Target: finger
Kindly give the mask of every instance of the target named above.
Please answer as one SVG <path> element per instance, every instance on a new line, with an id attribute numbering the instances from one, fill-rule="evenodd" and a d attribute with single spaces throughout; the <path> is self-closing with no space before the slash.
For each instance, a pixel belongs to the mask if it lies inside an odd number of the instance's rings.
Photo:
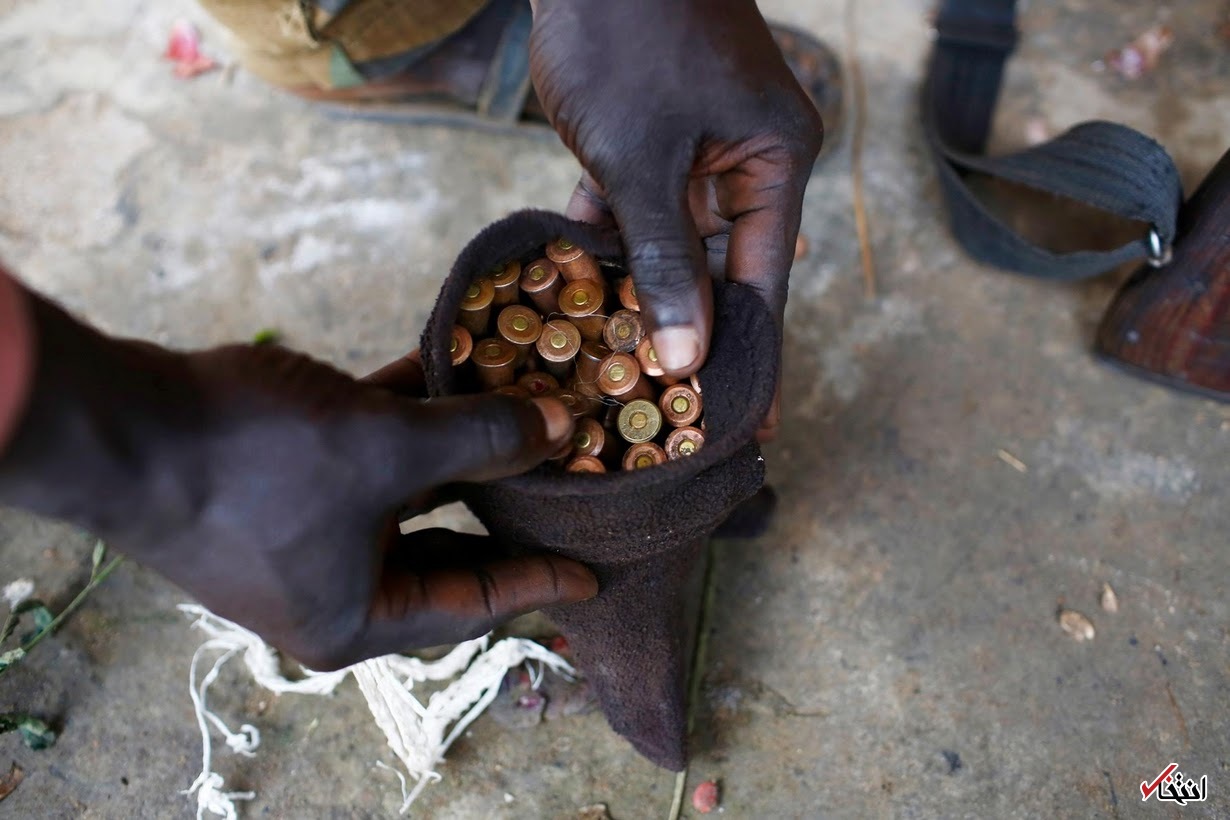
<path id="1" fill-rule="evenodd" d="M 727 252 L 727 280 L 751 286 L 763 296 L 780 324 L 786 301 L 789 274 L 793 261 L 807 176 L 798 163 L 783 149 L 749 158 L 733 170 L 722 175 L 717 184 L 718 203 L 723 213 L 731 216 L 733 222 Z"/>
<path id="2" fill-rule="evenodd" d="M 628 160 L 632 167 L 619 168 L 618 184 L 602 179 L 627 252 L 628 267 L 635 281 L 642 314 L 651 332 L 654 349 L 668 375 L 683 376 L 695 373 L 703 363 L 707 352 L 712 321 L 712 294 L 705 256 L 689 207 L 688 172 L 695 152 L 693 146 L 680 146 L 675 158 L 651 163 L 641 162 L 635 154 Z"/>
<path id="3" fill-rule="evenodd" d="M 425 398 L 427 394 L 425 375 L 420 351 L 416 349 L 404 356 L 384 366 L 362 378 L 358 381 L 384 388 L 398 394 L 412 397 Z"/>
<path id="4" fill-rule="evenodd" d="M 470 568 L 455 567 L 418 573 L 391 574 L 382 578 L 372 605 L 364 642 L 364 653 L 376 654 L 461 641 L 480 636 L 511 618 L 546 607 L 575 603 L 592 597 L 598 593 L 598 583 L 593 574 L 581 564 L 556 555 L 542 554 L 501 560 Z"/>
<path id="5" fill-rule="evenodd" d="M 409 451 L 401 455 L 406 468 L 414 474 L 409 480 L 428 481 L 428 487 L 454 481 L 483 481 L 524 473 L 559 451 L 572 435 L 574 424 L 571 412 L 558 399 L 542 398 L 528 400 L 492 394 L 434 399 L 414 404 L 409 420 L 411 430 L 405 441 Z"/>
<path id="6" fill-rule="evenodd" d="M 565 214 L 571 219 L 603 227 L 615 228 L 615 219 L 598 185 L 587 172 L 584 171 L 571 196 Z"/>
<path id="7" fill-rule="evenodd" d="M 397 535 L 385 552 L 384 565 L 384 575 L 391 576 L 414 574 L 420 575 L 431 572 L 454 568 L 460 565 L 479 566 L 509 559 L 513 557 L 501 541 L 490 536 L 459 532 L 439 527 L 434 527 L 415 531 L 406 535 Z"/>

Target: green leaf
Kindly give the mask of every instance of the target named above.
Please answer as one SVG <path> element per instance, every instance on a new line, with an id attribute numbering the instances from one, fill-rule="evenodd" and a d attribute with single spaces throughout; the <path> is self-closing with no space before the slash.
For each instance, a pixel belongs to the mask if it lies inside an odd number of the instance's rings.
<path id="1" fill-rule="evenodd" d="M 0 627 L 0 644 L 7 640 L 15 630 L 18 625 L 20 619 L 18 615 L 11 613 L 7 617 L 2 627 Z"/>
<path id="2" fill-rule="evenodd" d="M 106 545 L 101 539 L 95 543 L 92 555 L 92 575 L 99 568 L 106 554 Z"/>
<path id="3" fill-rule="evenodd" d="M 33 616 L 36 629 L 36 633 L 46 630 L 52 623 L 54 619 L 52 614 L 46 606 L 39 606 L 33 610 Z"/>
<path id="4" fill-rule="evenodd" d="M 27 715 L 18 723 L 18 730 L 27 746 L 34 751 L 43 750 L 55 744 L 58 735 L 52 730 L 40 719 Z"/>
<path id="5" fill-rule="evenodd" d="M 0 672 L 21 660 L 26 655 L 26 650 L 22 648 L 16 648 L 0 655 Z"/>
<path id="6" fill-rule="evenodd" d="M 253 337 L 252 344 L 257 345 L 268 345 L 280 343 L 281 335 L 280 331 L 275 328 L 265 328 L 258 331 Z"/>

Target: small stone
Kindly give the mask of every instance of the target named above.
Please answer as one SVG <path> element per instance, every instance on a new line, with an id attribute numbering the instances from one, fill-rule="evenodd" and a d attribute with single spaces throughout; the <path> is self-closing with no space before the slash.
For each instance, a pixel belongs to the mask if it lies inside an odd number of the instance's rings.
<path id="1" fill-rule="evenodd" d="M 1156 25 L 1143 32 L 1128 44 L 1106 55 L 1105 61 L 1108 66 L 1127 80 L 1135 80 L 1156 68 L 1161 57 L 1174 42 L 1174 34 L 1171 28 L 1164 25 Z"/>
<path id="2" fill-rule="evenodd" d="M 24 778 L 24 770 L 14 762 L 13 762 L 8 773 L 0 777 L 0 802 L 7 797 L 20 785 Z"/>
<path id="3" fill-rule="evenodd" d="M 603 803 L 596 803 L 579 808 L 577 816 L 578 820 L 612 820 L 607 805 Z"/>
<path id="4" fill-rule="evenodd" d="M 1117 613 L 1119 607 L 1116 593 L 1108 583 L 1104 583 L 1102 589 L 1100 599 L 1101 608 L 1106 612 L 1111 613 Z"/>
<path id="5" fill-rule="evenodd" d="M 548 648 L 556 654 L 566 658 L 570 657 L 570 647 L 567 638 L 562 635 L 552 637 L 548 643 Z"/>
<path id="6" fill-rule="evenodd" d="M 708 814 L 718 807 L 720 800 L 719 787 L 717 781 L 705 781 L 696 787 L 692 796 L 692 805 L 699 813 Z"/>
<path id="7" fill-rule="evenodd" d="M 1079 642 L 1091 640 L 1095 637 L 1095 628 L 1091 621 L 1083 614 L 1077 611 L 1064 609 L 1060 611 L 1058 618 L 1061 628 L 1075 640 Z"/>

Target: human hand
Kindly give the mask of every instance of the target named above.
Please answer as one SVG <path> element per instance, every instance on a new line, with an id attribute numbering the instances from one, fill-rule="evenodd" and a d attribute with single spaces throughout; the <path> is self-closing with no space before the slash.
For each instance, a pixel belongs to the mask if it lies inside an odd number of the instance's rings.
<path id="1" fill-rule="evenodd" d="M 653 332 L 654 347 L 670 375 L 687 375 L 699 369 L 706 355 L 712 322 L 710 274 L 755 287 L 780 319 L 784 308 L 803 195 L 824 132 L 817 111 L 788 68 L 753 0 L 624 0 L 538 0 L 531 46 L 532 78 L 551 122 L 586 170 L 569 207 L 569 215 L 585 221 L 619 225 L 643 311 Z"/>
<path id="2" fill-rule="evenodd" d="M 216 613 L 246 626 L 312 668 L 327 670 L 385 653 L 473 638 L 517 614 L 591 597 L 598 589 L 593 575 L 580 564 L 551 554 L 508 558 L 493 539 L 434 530 L 398 535 L 398 512 L 424 513 L 441 500 L 440 488 L 454 481 L 483 481 L 528 470 L 554 452 L 572 433 L 572 417 L 558 401 L 527 402 L 493 395 L 421 400 L 422 371 L 413 355 L 361 381 L 279 346 L 236 346 L 188 355 L 102 337 L 43 302 L 36 311 L 43 354 L 26 418 L 0 459 L 0 501 L 74 520 L 172 580 Z"/>

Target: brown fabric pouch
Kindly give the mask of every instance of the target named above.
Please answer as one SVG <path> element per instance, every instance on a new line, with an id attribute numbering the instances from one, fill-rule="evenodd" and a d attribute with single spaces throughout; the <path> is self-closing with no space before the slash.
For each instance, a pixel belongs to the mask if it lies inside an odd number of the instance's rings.
<path id="1" fill-rule="evenodd" d="M 737 506 L 758 491 L 764 481 L 764 463 L 754 436 L 775 394 L 781 335 L 765 302 L 747 286 L 715 282 L 715 328 L 708 360 L 698 375 L 705 403 L 706 437 L 704 447 L 691 457 L 642 470 L 594 475 L 566 474 L 550 464 L 518 477 L 460 488 L 461 497 L 487 529 L 515 551 L 546 550 L 581 561 L 597 573 L 601 590 L 596 599 L 547 611 L 566 636 L 582 670 L 591 680 L 610 725 L 654 763 L 678 772 L 686 762 L 685 639 L 683 632 L 683 589 L 705 540 Z M 509 260 L 532 261 L 545 243 L 563 236 L 601 259 L 618 259 L 623 253 L 617 234 L 542 211 L 520 211 L 484 229 L 461 253 L 442 289 L 421 341 L 429 392 L 436 397 L 456 392 L 449 352 L 451 332 L 462 297 L 472 280 Z"/>

